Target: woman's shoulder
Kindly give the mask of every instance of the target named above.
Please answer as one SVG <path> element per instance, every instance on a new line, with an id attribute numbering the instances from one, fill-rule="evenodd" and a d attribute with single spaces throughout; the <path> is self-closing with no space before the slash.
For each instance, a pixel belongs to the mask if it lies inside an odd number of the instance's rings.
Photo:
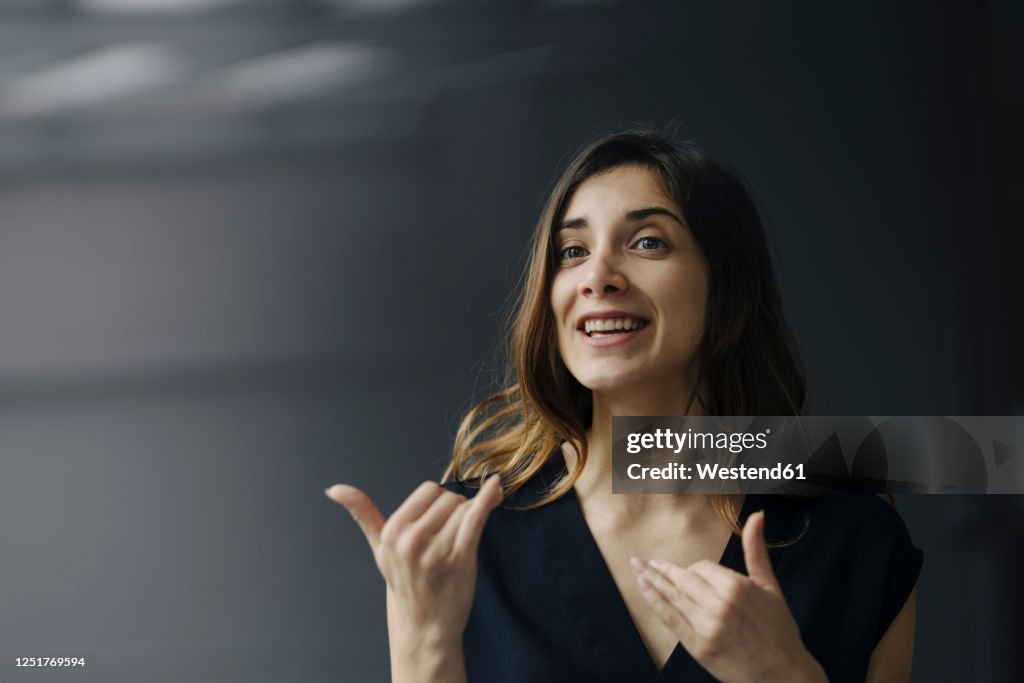
<path id="1" fill-rule="evenodd" d="M 513 507 L 522 509 L 523 511 L 541 501 L 550 491 L 567 473 L 560 449 L 556 449 L 539 463 L 539 465 L 527 479 L 519 483 L 512 491 L 508 491 L 502 507 Z M 445 489 L 469 498 L 475 496 L 483 482 L 482 478 L 465 477 L 452 479 L 441 484 Z"/>
<path id="2" fill-rule="evenodd" d="M 778 543 L 780 560 L 791 568 L 799 568 L 800 574 L 816 566 L 820 571 L 836 576 L 856 576 L 876 582 L 881 590 L 895 590 L 904 599 L 915 583 L 923 563 L 923 553 L 914 543 L 903 519 L 891 502 L 876 495 L 862 494 L 828 494 L 813 499 L 796 501 L 781 499 L 766 501 L 766 537 L 769 543 Z M 775 527 L 771 522 L 774 513 Z"/>
<path id="3" fill-rule="evenodd" d="M 516 509 L 524 513 L 529 511 L 527 507 L 539 500 L 541 496 L 532 480 L 510 492 L 506 492 L 504 499 L 498 509 Z M 484 480 L 477 478 L 445 481 L 441 483 L 442 487 L 449 491 L 463 496 L 471 500 L 479 491 Z"/>
<path id="4" fill-rule="evenodd" d="M 468 478 L 466 479 L 457 479 L 446 481 L 442 481 L 440 485 L 445 489 L 453 493 L 463 496 L 468 499 L 474 498 L 480 490 L 484 480 L 481 478 Z M 507 496 L 503 503 L 507 503 Z"/>
<path id="5" fill-rule="evenodd" d="M 822 609 L 833 615 L 844 615 L 847 622 L 861 625 L 870 637 L 864 647 L 874 648 L 905 603 L 918 580 L 923 564 L 923 553 L 914 543 L 902 517 L 890 501 L 871 494 L 829 494 L 809 500 L 789 501 L 783 499 L 767 501 L 765 523 L 769 531 L 772 512 L 776 517 L 776 536 L 767 539 L 780 544 L 769 552 L 775 557 L 776 574 L 793 609 L 803 614 L 821 613 Z"/>
<path id="6" fill-rule="evenodd" d="M 776 499 L 771 507 L 784 511 L 815 532 L 838 534 L 848 536 L 865 536 L 876 539 L 883 536 L 902 536 L 907 534 L 907 528 L 900 514 L 892 502 L 876 495 L 868 494 L 827 494 L 809 499 Z"/>
<path id="7" fill-rule="evenodd" d="M 474 479 L 470 480 L 456 480 L 442 481 L 441 486 L 447 490 L 454 493 L 465 496 L 467 498 L 472 498 L 480 490 L 480 483 L 479 479 Z"/>

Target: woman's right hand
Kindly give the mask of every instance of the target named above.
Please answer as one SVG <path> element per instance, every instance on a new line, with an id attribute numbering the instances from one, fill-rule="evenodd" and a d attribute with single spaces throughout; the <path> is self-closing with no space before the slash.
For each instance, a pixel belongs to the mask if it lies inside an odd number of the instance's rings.
<path id="1" fill-rule="evenodd" d="M 335 485 L 326 490 L 328 497 L 345 507 L 353 517 L 365 536 L 388 589 L 388 619 L 393 668 L 408 656 L 423 656 L 423 651 L 461 655 L 461 641 L 471 608 L 476 584 L 477 550 L 484 526 L 490 513 L 503 499 L 500 478 L 491 476 L 472 500 L 446 490 L 434 482 L 424 482 L 386 520 L 369 497 L 359 489 L 343 484 Z"/>

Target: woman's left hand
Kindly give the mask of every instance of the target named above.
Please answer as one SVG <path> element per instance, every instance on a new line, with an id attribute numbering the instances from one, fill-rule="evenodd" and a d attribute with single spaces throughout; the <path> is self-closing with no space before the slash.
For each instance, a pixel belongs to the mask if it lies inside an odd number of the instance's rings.
<path id="1" fill-rule="evenodd" d="M 823 669 L 803 645 L 797 625 L 788 607 L 772 569 L 763 536 L 764 512 L 749 515 L 743 530 L 742 541 L 749 577 L 707 560 L 700 561 L 684 569 L 665 560 L 652 560 L 646 563 L 635 558 L 631 561 L 643 596 L 665 625 L 678 636 L 681 643 L 699 664 L 724 683 L 736 683 L 782 681 L 828 681 Z"/>

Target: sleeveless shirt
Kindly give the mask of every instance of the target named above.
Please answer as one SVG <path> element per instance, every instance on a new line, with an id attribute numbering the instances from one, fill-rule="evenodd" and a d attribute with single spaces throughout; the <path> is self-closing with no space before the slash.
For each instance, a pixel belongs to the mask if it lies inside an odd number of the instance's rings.
<path id="1" fill-rule="evenodd" d="M 539 472 L 491 513 L 480 542 L 475 598 L 463 640 L 468 683 L 706 683 L 716 680 L 678 644 L 660 672 L 648 653 L 583 516 L 574 491 L 532 511 L 517 509 L 539 499 L 567 469 L 560 451 L 556 450 Z M 832 494 L 803 502 L 772 495 L 746 495 L 738 521 L 759 510 L 765 510 L 765 538 L 770 543 L 797 540 L 779 548 L 768 548 L 774 571 L 809 653 L 823 666 L 831 683 L 864 681 L 872 652 L 914 588 L 922 565 L 923 553 L 913 545 L 902 519 L 888 501 L 874 495 Z M 746 574 L 741 539 L 732 534 L 719 564 Z M 471 498 L 478 487 L 454 481 L 445 487 Z"/>

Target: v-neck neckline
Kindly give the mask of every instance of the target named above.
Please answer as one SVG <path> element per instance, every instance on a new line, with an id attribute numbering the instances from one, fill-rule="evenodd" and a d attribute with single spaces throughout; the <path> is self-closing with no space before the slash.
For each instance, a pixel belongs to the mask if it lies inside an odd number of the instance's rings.
<path id="1" fill-rule="evenodd" d="M 575 487 L 560 500 L 568 512 L 566 534 L 571 541 L 567 544 L 575 552 L 576 564 L 590 572 L 574 572 L 571 567 L 563 567 L 566 574 L 561 582 L 563 592 L 568 592 L 570 601 L 588 607 L 581 611 L 581 625 L 587 624 L 585 639 L 594 641 L 595 648 L 606 639 L 620 649 L 622 661 L 636 660 L 646 662 L 646 672 L 642 679 L 656 683 L 673 680 L 699 681 L 702 674 L 709 681 L 713 680 L 678 641 L 660 670 L 648 650 L 627 606 L 623 596 L 587 522 Z M 737 571 L 743 571 L 741 538 L 731 532 L 718 564 Z M 561 448 L 554 450 L 547 464 L 554 470 L 555 479 L 567 470 Z M 743 520 L 749 514 L 754 497 L 746 495 L 738 519 Z M 593 614 L 605 615 L 607 619 L 594 619 Z"/>

